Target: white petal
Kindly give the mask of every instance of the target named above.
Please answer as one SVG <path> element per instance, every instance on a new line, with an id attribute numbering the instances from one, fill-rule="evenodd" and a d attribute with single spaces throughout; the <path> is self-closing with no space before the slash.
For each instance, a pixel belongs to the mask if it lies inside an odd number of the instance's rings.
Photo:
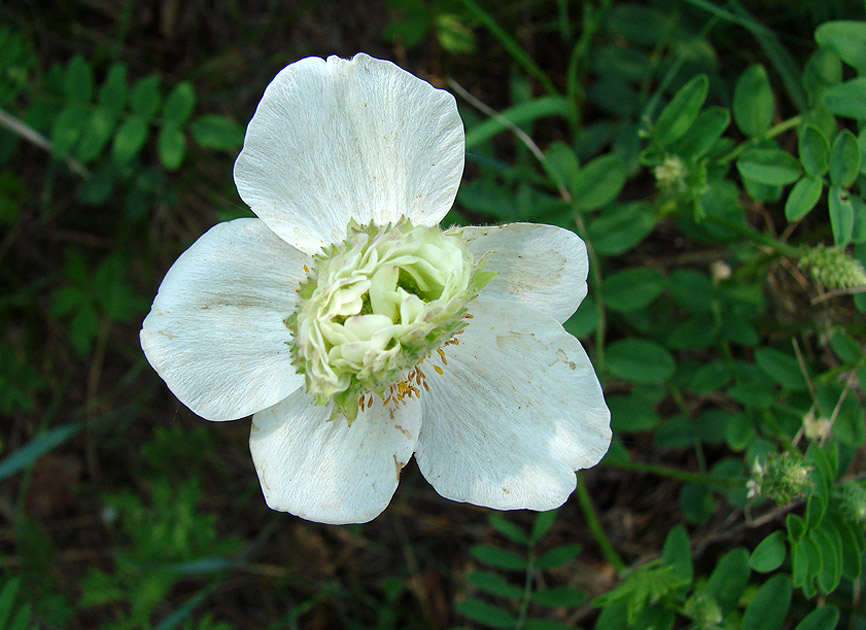
<path id="1" fill-rule="evenodd" d="M 386 508 L 397 487 L 401 470 L 412 456 L 420 427 L 420 402 L 411 399 L 397 409 L 383 407 L 380 400 L 375 399 L 371 409 L 359 413 L 350 427 L 343 417 L 329 422 L 331 406 L 315 406 L 305 392 L 298 390 L 287 399 L 268 409 L 254 415 L 250 439 L 250 448 L 266 501 L 272 509 L 291 513 L 308 520 L 333 524 L 360 523 L 372 520 Z"/>
<path id="2" fill-rule="evenodd" d="M 521 302 L 564 323 L 573 313 L 587 294 L 588 259 L 584 242 L 571 231 L 551 225 L 522 223 L 514 223 L 500 226 L 460 228 L 476 258 L 490 251 L 485 269 L 499 274 L 481 291 L 485 297 Z"/>
<path id="3" fill-rule="evenodd" d="M 473 312 L 475 316 L 460 339 L 460 345 L 445 348 L 448 363 L 441 376 L 426 368 L 430 392 L 422 394 L 424 420 L 416 451 L 416 460 L 422 473 L 440 494 L 447 498 L 499 509 L 550 510 L 562 504 L 576 486 L 575 470 L 595 465 L 607 450 L 611 439 L 610 418 L 597 377 L 582 346 L 555 321 L 524 306 L 480 298 Z"/>
<path id="4" fill-rule="evenodd" d="M 142 347 L 148 360 L 178 398 L 194 412 L 210 420 L 228 420 L 243 417 L 275 404 L 303 384 L 303 377 L 296 374 L 291 362 L 289 346 L 290 334 L 283 320 L 293 312 L 297 297 L 296 289 L 305 275 L 303 266 L 311 261 L 309 256 L 283 242 L 259 219 L 239 219 L 215 225 L 182 254 L 166 274 L 140 333 Z"/>
<path id="5" fill-rule="evenodd" d="M 324 245 L 345 240 L 348 219 L 385 224 L 405 215 L 416 224 L 436 225 L 452 206 L 464 167 L 464 133 L 454 97 L 390 63 L 358 53 L 352 60 L 310 57 L 289 65 L 276 76 L 267 89 L 248 127 L 242 151 L 235 165 L 235 180 L 241 197 L 278 235 L 297 248 L 312 254 Z"/>

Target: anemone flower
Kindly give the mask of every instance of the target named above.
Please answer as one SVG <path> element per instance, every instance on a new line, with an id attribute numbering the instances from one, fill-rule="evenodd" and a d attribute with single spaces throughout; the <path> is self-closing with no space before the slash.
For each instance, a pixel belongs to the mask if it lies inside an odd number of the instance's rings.
<path id="1" fill-rule="evenodd" d="M 575 471 L 598 463 L 610 444 L 609 415 L 597 377 L 582 346 L 561 327 L 586 295 L 587 258 L 584 244 L 573 232 L 553 226 L 519 223 L 500 226 L 441 229 L 437 226 L 453 204 L 464 167 L 464 131 L 453 96 L 389 63 L 360 53 L 350 60 L 307 58 L 285 67 L 267 87 L 249 126 L 233 173 L 239 194 L 259 218 L 242 218 L 215 225 L 178 258 L 165 277 L 139 335 L 146 357 L 177 398 L 197 414 L 213 422 L 253 416 L 249 448 L 269 507 L 324 523 L 367 522 L 384 511 L 397 487 L 401 471 L 413 455 L 422 474 L 445 498 L 498 509 L 550 510 L 562 504 L 576 487 Z"/>

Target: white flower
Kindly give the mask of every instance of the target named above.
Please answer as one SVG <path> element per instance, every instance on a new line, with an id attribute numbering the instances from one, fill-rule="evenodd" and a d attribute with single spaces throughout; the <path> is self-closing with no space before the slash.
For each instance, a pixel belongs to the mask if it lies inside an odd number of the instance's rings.
<path id="1" fill-rule="evenodd" d="M 387 62 L 358 53 L 352 60 L 307 58 L 284 68 L 267 88 L 248 129 L 234 173 L 240 195 L 259 218 L 234 220 L 214 226 L 182 254 L 165 276 L 141 332 L 142 347 L 151 364 L 185 406 L 209 420 L 231 420 L 253 414 L 250 448 L 268 506 L 311 520 L 330 523 L 367 522 L 383 511 L 396 489 L 400 473 L 414 453 L 421 472 L 443 497 L 494 508 L 548 510 L 563 503 L 576 486 L 575 471 L 598 463 L 610 443 L 609 414 L 597 379 L 583 347 L 561 327 L 586 294 L 587 258 L 583 241 L 567 230 L 545 225 L 520 224 L 442 231 L 436 226 L 453 204 L 464 165 L 464 133 L 453 97 Z"/>

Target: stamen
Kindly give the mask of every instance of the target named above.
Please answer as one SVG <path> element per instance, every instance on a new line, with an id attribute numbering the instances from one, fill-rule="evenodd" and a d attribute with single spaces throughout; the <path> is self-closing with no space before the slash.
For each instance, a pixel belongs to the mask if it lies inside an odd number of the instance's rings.
<path id="1" fill-rule="evenodd" d="M 473 315 L 469 313 L 465 313 L 462 317 L 468 319 L 473 319 L 474 317 Z"/>
<path id="2" fill-rule="evenodd" d="M 442 348 L 438 348 L 437 351 L 443 364 L 443 365 L 447 365 L 447 360 L 445 356 L 445 354 Z"/>
<path id="3" fill-rule="evenodd" d="M 444 374 L 444 370 L 440 367 L 437 365 L 435 365 L 433 366 L 436 372 L 441 375 Z"/>
<path id="4" fill-rule="evenodd" d="M 359 405 L 361 412 L 365 411 L 365 396 L 362 394 L 359 399 Z"/>

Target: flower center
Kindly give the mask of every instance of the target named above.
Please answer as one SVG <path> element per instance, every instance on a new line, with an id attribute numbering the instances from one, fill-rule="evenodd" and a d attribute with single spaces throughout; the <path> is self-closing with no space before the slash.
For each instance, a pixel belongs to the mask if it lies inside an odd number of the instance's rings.
<path id="1" fill-rule="evenodd" d="M 315 255 L 313 268 L 299 289 L 300 300 L 297 309 L 285 322 L 293 334 L 293 363 L 306 380 L 306 389 L 320 406 L 334 402 L 334 416 L 344 415 L 350 423 L 377 395 L 386 404 L 420 393 L 418 387 L 426 384 L 418 363 L 459 334 L 466 325 L 466 306 L 495 274 L 482 271 L 484 260 L 476 261 L 457 230 L 442 231 L 436 227 L 414 226 L 404 218 L 395 224 L 382 227 L 349 222 L 346 240 Z"/>

